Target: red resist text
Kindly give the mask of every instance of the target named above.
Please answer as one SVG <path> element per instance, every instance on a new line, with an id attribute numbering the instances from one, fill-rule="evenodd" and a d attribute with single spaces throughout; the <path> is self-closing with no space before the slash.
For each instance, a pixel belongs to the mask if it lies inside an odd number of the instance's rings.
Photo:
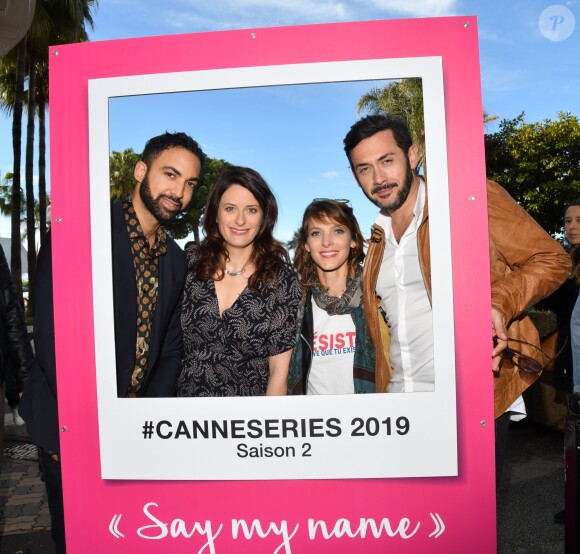
<path id="1" fill-rule="evenodd" d="M 313 342 L 313 350 L 315 351 L 319 350 L 338 349 L 355 346 L 355 342 L 356 332 L 353 331 L 345 333 L 323 334 L 314 333 Z"/>

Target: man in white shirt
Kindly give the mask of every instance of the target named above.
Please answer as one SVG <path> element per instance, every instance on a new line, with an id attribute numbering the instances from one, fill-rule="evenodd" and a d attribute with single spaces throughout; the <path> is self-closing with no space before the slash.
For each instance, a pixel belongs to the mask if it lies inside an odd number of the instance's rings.
<path id="1" fill-rule="evenodd" d="M 365 313 L 377 352 L 376 392 L 433 391 L 435 386 L 432 326 L 430 257 L 427 186 L 416 172 L 418 156 L 406 124 L 395 116 L 371 115 L 356 122 L 345 136 L 344 145 L 355 179 L 367 197 L 380 208 L 370 241 L 363 274 Z M 501 468 L 510 413 L 523 391 L 537 379 L 541 372 L 530 373 L 519 365 L 518 358 L 508 359 L 500 355 L 508 346 L 524 356 L 538 361 L 538 367 L 548 362 L 533 345 L 539 346 L 538 333 L 530 319 L 523 315 L 529 307 L 555 290 L 569 275 L 570 261 L 568 255 L 498 184 L 487 181 L 492 296 L 491 313 L 493 336 L 497 338 L 492 354 L 491 368 L 495 373 L 494 385 L 496 432 L 501 438 L 497 444 L 496 465 Z"/>
<path id="2" fill-rule="evenodd" d="M 389 387 L 390 392 L 434 391 L 433 336 L 431 301 L 423 279 L 419 258 L 417 235 L 423 220 L 426 191 L 425 183 L 418 177 L 411 187 L 408 195 L 413 195 L 409 204 L 411 210 L 409 224 L 398 238 L 393 229 L 394 219 L 381 210 L 375 222 L 385 231 L 385 247 L 375 289 L 377 296 L 381 299 L 380 305 L 389 325 L 391 340 L 389 357 L 393 371 Z"/>

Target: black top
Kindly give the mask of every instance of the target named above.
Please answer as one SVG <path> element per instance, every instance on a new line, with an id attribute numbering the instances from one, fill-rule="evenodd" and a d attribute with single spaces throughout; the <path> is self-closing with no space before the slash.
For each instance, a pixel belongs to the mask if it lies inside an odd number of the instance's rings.
<path id="1" fill-rule="evenodd" d="M 23 385 L 30 371 L 33 359 L 33 354 L 22 308 L 4 252 L 0 245 L 0 385 L 4 384 L 7 371 L 13 371 L 17 386 L 18 393 L 22 391 Z"/>
<path id="2" fill-rule="evenodd" d="M 181 372 L 177 385 L 177 396 L 252 396 L 265 394 L 269 377 L 268 357 L 282 353 L 293 348 L 295 344 L 297 311 L 302 292 L 296 275 L 289 267 L 280 271 L 276 283 L 261 292 L 244 289 L 233 305 L 220 316 L 218 303 L 213 279 L 201 281 L 196 278 L 193 268 L 197 254 L 196 250 L 186 252 L 189 262 L 189 270 L 184 291 L 181 319 L 183 332 L 184 352 Z"/>
<path id="3" fill-rule="evenodd" d="M 555 361 L 555 387 L 569 392 L 573 389 L 572 380 L 573 369 L 570 330 L 570 324 L 572 312 L 578 296 L 578 286 L 573 279 L 568 279 L 556 291 L 539 303 L 536 307 L 553 311 L 557 317 L 558 333 L 556 352 L 563 349 L 561 353 Z"/>
<path id="4" fill-rule="evenodd" d="M 35 288 L 35 320 L 34 325 L 35 359 L 19 405 L 19 412 L 25 421 L 28 434 L 37 445 L 54 453 L 60 454 L 57 399 L 53 296 L 52 261 L 50 232 L 39 253 L 37 265 L 37 280 Z M 184 253 L 174 241 L 168 238 L 166 255 L 160 257 L 158 298 L 154 318 L 146 378 L 140 393 L 143 397 L 170 397 L 175 395 L 175 382 L 180 369 L 181 351 L 180 302 L 187 268 Z M 135 366 L 137 311 L 137 289 L 130 241 L 123 215 L 121 202 L 112 204 L 111 221 L 116 366 L 118 395 L 125 398 L 130 375 Z M 70 261 L 74 263 L 74 252 L 70 252 Z"/>

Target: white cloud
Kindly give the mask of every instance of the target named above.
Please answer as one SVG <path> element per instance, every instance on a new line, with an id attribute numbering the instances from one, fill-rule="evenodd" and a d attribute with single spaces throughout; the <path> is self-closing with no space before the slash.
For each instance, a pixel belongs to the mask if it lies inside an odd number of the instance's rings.
<path id="1" fill-rule="evenodd" d="M 96 31 L 109 29 L 109 33 L 102 38 L 141 36 L 152 34 L 151 29 L 156 28 L 155 34 L 180 33 L 253 28 L 351 21 L 361 21 L 385 18 L 408 17 L 429 17 L 451 15 L 457 12 L 459 0 L 252 0 L 224 0 L 205 2 L 197 0 L 174 0 L 170 3 L 160 3 L 153 0 L 111 0 L 95 11 Z"/>
<path id="2" fill-rule="evenodd" d="M 184 31 L 199 30 L 233 29 L 317 23 L 325 23 L 374 19 L 384 17 L 431 17 L 453 15 L 458 12 L 459 0 L 294 0 L 290 2 L 286 0 L 224 0 L 200 4 L 197 0 L 178 0 L 173 3 L 171 8 L 161 8 L 158 16 L 166 26 Z"/>
<path id="3" fill-rule="evenodd" d="M 509 68 L 502 67 L 496 63 L 492 64 L 484 64 L 482 61 L 481 76 L 482 86 L 484 93 L 511 92 L 521 89 L 522 85 L 525 81 L 525 72 L 520 68 L 509 67 Z M 484 100 L 485 102 L 485 93 Z"/>
<path id="4" fill-rule="evenodd" d="M 326 171 L 321 174 L 323 178 L 328 179 L 332 179 L 336 178 L 340 175 L 338 172 L 334 171 Z"/>
<path id="5" fill-rule="evenodd" d="M 510 45 L 514 43 L 513 37 L 507 34 L 502 32 L 496 28 L 493 28 L 489 26 L 485 26 L 480 22 L 478 24 L 478 34 L 480 42 L 486 42 L 504 44 L 508 44 Z"/>
<path id="6" fill-rule="evenodd" d="M 329 0 L 293 0 L 289 3 L 288 0 L 226 0 L 221 2 L 221 5 L 229 5 L 234 13 L 237 9 L 250 10 L 270 10 L 297 14 L 308 15 L 315 18 L 324 17 L 333 19 L 342 18 L 346 15 L 346 9 L 345 5 L 349 2 Z"/>
<path id="7" fill-rule="evenodd" d="M 362 0 L 362 3 L 370 5 L 379 10 L 388 13 L 395 13 L 413 17 L 430 17 L 455 15 L 459 4 L 459 0 Z"/>
<path id="8" fill-rule="evenodd" d="M 206 2 L 201 7 L 199 2 L 191 0 L 183 0 L 173 3 L 171 10 L 165 7 L 160 15 L 165 25 L 184 30 L 219 29 L 224 29 L 304 24 L 318 22 L 328 22 L 343 21 L 349 18 L 348 2 L 331 0 L 294 0 L 290 3 L 286 0 L 222 0 L 218 2 Z"/>

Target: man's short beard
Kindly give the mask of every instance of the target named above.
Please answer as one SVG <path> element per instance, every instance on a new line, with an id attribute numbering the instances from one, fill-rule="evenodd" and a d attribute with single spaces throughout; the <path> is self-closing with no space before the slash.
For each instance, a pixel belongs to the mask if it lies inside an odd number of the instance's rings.
<path id="1" fill-rule="evenodd" d="M 179 202 L 181 207 L 181 202 L 173 196 L 163 194 L 154 199 L 152 196 L 148 179 L 148 174 L 146 173 L 139 188 L 139 193 L 141 200 L 148 211 L 163 225 L 167 225 L 173 222 L 181 210 L 175 211 L 171 211 L 167 210 L 159 203 L 163 196 Z"/>
<path id="2" fill-rule="evenodd" d="M 384 202 L 379 198 L 368 196 L 371 201 L 377 205 L 380 209 L 388 211 L 394 211 L 400 208 L 408 198 L 415 175 L 409 164 L 407 158 L 407 166 L 405 179 L 400 189 L 397 191 L 396 196 L 391 202 L 388 201 Z M 382 187 L 377 187 L 372 190 L 373 195 L 377 190 L 381 190 Z"/>

